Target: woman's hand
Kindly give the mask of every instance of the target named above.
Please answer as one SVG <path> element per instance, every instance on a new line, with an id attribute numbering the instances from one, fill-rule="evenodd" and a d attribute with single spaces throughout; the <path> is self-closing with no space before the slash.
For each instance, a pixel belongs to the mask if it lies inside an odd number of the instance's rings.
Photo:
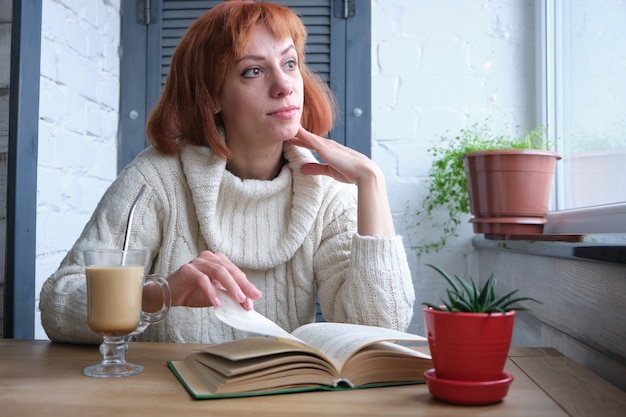
<path id="1" fill-rule="evenodd" d="M 218 290 L 222 289 L 226 291 L 247 310 L 251 310 L 253 306 L 253 301 L 261 298 L 262 294 L 246 277 L 244 273 L 224 255 L 220 253 L 214 253 L 208 250 L 201 253 L 189 263 L 183 265 L 168 277 L 172 298 L 172 306 L 204 307 L 213 306 L 220 306 L 221 302 L 218 296 Z"/>
<path id="2" fill-rule="evenodd" d="M 286 143 L 303 147 L 315 151 L 326 164 L 313 163 L 309 163 L 302 166 L 302 172 L 309 175 L 325 175 L 330 176 L 340 182 L 357 184 L 364 178 L 378 175 L 382 175 L 378 166 L 372 161 L 364 155 L 352 149 L 342 145 L 331 139 L 327 139 L 311 133 L 300 127 L 296 137 L 286 141 Z"/>
<path id="3" fill-rule="evenodd" d="M 325 163 L 309 163 L 302 165 L 301 172 L 308 175 L 326 175 L 342 182 L 356 184 L 358 189 L 358 233 L 363 236 L 379 236 L 392 237 L 396 235 L 389 205 L 384 175 L 378 165 L 361 153 L 336 142 L 311 133 L 301 127 L 295 137 L 285 142 L 289 144 L 303 147 L 315 151 Z"/>

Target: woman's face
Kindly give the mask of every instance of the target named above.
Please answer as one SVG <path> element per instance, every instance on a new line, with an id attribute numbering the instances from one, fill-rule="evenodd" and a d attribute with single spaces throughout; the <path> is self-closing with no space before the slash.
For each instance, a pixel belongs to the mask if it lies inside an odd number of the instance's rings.
<path id="1" fill-rule="evenodd" d="M 303 82 L 298 63 L 297 53 L 291 38 L 277 39 L 261 26 L 256 26 L 242 57 L 234 62 L 227 75 L 218 98 L 218 104 L 227 135 L 228 146 L 232 148 L 248 144 L 253 145 L 276 144 L 293 137 L 297 132 L 300 124 L 303 102 Z"/>

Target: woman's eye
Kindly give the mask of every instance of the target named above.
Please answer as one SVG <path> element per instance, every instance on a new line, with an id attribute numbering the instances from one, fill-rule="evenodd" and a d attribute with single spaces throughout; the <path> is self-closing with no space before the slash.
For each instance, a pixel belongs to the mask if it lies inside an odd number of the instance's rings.
<path id="1" fill-rule="evenodd" d="M 244 77 L 251 78 L 258 77 L 261 73 L 261 69 L 258 67 L 252 67 L 243 71 L 243 72 L 241 75 Z"/>
<path id="2" fill-rule="evenodd" d="M 292 70 L 297 68 L 297 63 L 295 59 L 291 59 L 287 61 L 285 65 L 286 67 L 287 68 Z"/>

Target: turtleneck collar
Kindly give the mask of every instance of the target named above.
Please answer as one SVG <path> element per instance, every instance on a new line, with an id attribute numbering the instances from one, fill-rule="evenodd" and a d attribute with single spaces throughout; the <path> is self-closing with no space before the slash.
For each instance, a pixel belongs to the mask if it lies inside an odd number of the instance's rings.
<path id="1" fill-rule="evenodd" d="M 299 170 L 303 163 L 316 161 L 311 151 L 286 144 L 283 152 L 287 163 L 274 180 L 242 180 L 226 170 L 226 161 L 218 158 L 206 147 L 187 145 L 181 151 L 181 162 L 196 210 L 201 232 L 210 251 L 223 253 L 239 267 L 263 270 L 287 262 L 301 245 L 313 226 L 323 198 L 320 177 L 304 175 Z"/>

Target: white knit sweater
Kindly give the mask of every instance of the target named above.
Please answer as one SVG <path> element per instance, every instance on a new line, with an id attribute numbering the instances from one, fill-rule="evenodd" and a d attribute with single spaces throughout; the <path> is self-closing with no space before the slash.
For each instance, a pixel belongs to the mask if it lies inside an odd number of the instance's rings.
<path id="1" fill-rule="evenodd" d="M 91 248 L 122 248 L 129 208 L 143 183 L 147 188 L 135 212 L 129 247 L 148 249 L 150 272 L 166 276 L 206 249 L 223 253 L 246 274 L 264 296 L 254 304 L 255 309 L 289 331 L 315 319 L 315 301 L 317 296 L 326 319 L 330 321 L 360 323 L 406 330 L 413 313 L 414 291 L 401 237 L 388 238 L 359 236 L 356 232 L 356 186 L 339 183 L 326 176 L 309 176 L 299 173 L 302 163 L 316 160 L 309 151 L 291 146 L 284 147 L 288 163 L 273 181 L 240 180 L 225 169 L 225 161 L 217 159 L 207 147 L 185 146 L 177 157 L 160 156 L 153 148 L 146 149 L 119 176 L 106 192 L 80 237 L 54 274 L 44 284 L 40 298 L 42 324 L 51 340 L 80 343 L 98 343 L 101 339 L 88 328 L 86 317 L 86 289 L 82 251 Z M 212 308 L 173 307 L 164 321 L 151 326 L 140 336 L 141 340 L 177 342 L 213 343 L 230 340 L 242 335 L 214 317 Z"/>

